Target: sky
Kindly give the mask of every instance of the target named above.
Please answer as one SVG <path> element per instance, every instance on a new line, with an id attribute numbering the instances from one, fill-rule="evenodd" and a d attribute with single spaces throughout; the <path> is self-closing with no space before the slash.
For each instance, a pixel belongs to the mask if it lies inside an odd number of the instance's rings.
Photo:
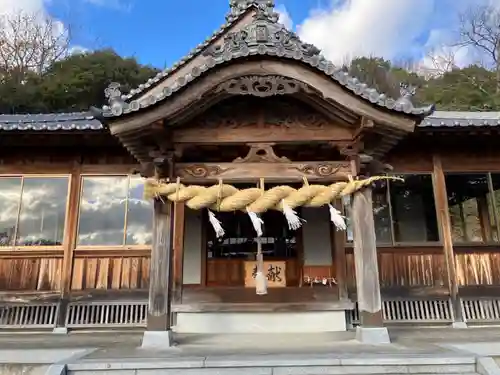
<path id="1" fill-rule="evenodd" d="M 322 50 L 324 55 L 338 65 L 355 56 L 378 56 L 397 61 L 417 61 L 428 64 L 428 54 L 444 53 L 443 46 L 455 38 L 460 13 L 476 3 L 489 3 L 500 6 L 500 0 L 276 0 L 276 8 L 280 15 L 281 22 L 298 33 L 303 40 L 314 44 Z M 111 47 L 124 56 L 134 56 L 142 63 L 162 68 L 170 66 L 216 30 L 223 22 L 230 0 L 8 0 L 0 0 L 0 14 L 8 14 L 20 9 L 29 12 L 43 12 L 61 23 L 60 25 L 70 29 L 75 50 Z M 471 54 L 462 49 L 456 55 L 459 66 L 471 62 Z"/>

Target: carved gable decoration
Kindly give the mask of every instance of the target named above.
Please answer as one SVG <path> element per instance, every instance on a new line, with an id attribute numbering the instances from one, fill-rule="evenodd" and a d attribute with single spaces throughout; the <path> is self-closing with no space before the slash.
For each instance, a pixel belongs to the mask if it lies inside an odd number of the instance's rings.
<path id="1" fill-rule="evenodd" d="M 173 130 L 173 142 L 180 143 L 219 143 L 256 142 L 319 141 L 348 141 L 352 139 L 354 130 L 340 126 L 330 119 L 296 99 L 290 98 L 268 98 L 264 99 L 248 97 L 243 98 L 231 98 L 211 108 L 188 123 L 180 125 Z"/>
<path id="2" fill-rule="evenodd" d="M 260 97 L 268 97 L 278 95 L 295 94 L 301 91 L 306 92 L 312 92 L 307 85 L 298 81 L 284 77 L 270 75 L 272 76 L 245 76 L 229 80 L 220 84 L 216 89 L 216 93 L 225 92 L 232 95 L 250 95 Z"/>

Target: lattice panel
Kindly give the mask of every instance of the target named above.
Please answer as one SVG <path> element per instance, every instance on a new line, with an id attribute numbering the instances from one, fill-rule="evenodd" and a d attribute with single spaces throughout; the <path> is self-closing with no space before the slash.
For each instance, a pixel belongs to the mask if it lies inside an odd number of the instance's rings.
<path id="1" fill-rule="evenodd" d="M 461 306 L 465 322 L 476 323 L 484 323 L 493 322 L 497 323 L 500 322 L 500 298 L 487 298 L 482 299 L 461 299 Z"/>
<path id="2" fill-rule="evenodd" d="M 409 323 L 413 324 L 418 323 L 449 323 L 453 322 L 453 316 L 451 300 L 412 300 L 399 299 L 395 300 L 383 300 L 383 314 L 385 323 L 396 323 L 400 324 Z M 351 323 L 355 325 L 359 324 L 359 311 L 356 303 L 355 309 L 351 311 Z"/>
<path id="3" fill-rule="evenodd" d="M 147 302 L 94 302 L 90 303 L 69 303 L 66 321 L 66 326 L 70 328 L 109 327 L 142 327 L 146 326 L 147 308 Z"/>
<path id="4" fill-rule="evenodd" d="M 17 304 L 0 306 L 0 327 L 5 328 L 51 328 L 55 327 L 58 314 L 59 306 L 56 302 L 55 304 L 18 305 Z"/>

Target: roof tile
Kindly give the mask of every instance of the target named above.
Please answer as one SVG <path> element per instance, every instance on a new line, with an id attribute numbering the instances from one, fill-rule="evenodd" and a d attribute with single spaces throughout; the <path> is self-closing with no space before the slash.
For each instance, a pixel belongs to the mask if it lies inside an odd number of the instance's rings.
<path id="1" fill-rule="evenodd" d="M 88 112 L 77 112 L 75 113 L 60 113 L 38 114 L 22 114 L 10 115 L 6 114 L 0 115 L 0 130 L 8 131 L 23 130 L 31 130 L 40 131 L 47 130 L 52 131 L 63 130 L 67 131 L 76 130 L 100 130 L 104 128 L 101 122 Z"/>

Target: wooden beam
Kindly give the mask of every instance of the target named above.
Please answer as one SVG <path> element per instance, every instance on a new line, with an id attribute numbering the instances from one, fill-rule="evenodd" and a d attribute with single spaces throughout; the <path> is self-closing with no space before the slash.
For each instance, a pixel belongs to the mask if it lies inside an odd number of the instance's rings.
<path id="1" fill-rule="evenodd" d="M 183 283 L 183 273 L 184 251 L 185 220 L 185 207 L 184 203 L 174 203 L 173 248 L 173 299 L 174 303 L 181 303 L 182 299 Z"/>
<path id="2" fill-rule="evenodd" d="M 435 202 L 438 217 L 439 227 L 443 243 L 443 247 L 445 262 L 447 270 L 447 278 L 449 291 L 453 306 L 455 322 L 462 323 L 464 322 L 458 294 L 458 283 L 455 259 L 452 236 L 446 187 L 445 178 L 441 159 L 439 155 L 433 155 L 433 181 Z"/>
<path id="3" fill-rule="evenodd" d="M 303 142 L 304 140 L 313 141 L 335 141 L 344 142 L 353 140 L 353 130 L 333 123 L 329 124 L 325 122 L 321 127 L 305 127 L 298 123 L 291 123 L 278 129 L 269 125 L 246 127 L 234 127 L 217 125 L 211 126 L 201 123 L 195 123 L 174 130 L 173 135 L 173 141 L 178 144 L 234 144 L 244 142 Z"/>
<path id="4" fill-rule="evenodd" d="M 241 162 L 235 163 L 180 163 L 175 165 L 175 176 L 181 178 L 184 183 L 196 183 L 219 180 L 239 182 L 249 182 L 263 177 L 267 182 L 282 182 L 301 181 L 305 177 L 311 181 L 323 181 L 346 180 L 348 175 L 352 174 L 352 164 L 348 161 L 327 161 L 323 162 L 281 163 L 245 163 Z"/>
<path id="5" fill-rule="evenodd" d="M 150 281 L 147 326 L 148 331 L 169 331 L 171 328 L 171 276 L 172 242 L 173 222 L 172 218 L 173 208 L 173 203 L 155 199 L 154 204 L 153 243 L 151 257 Z"/>
<path id="6" fill-rule="evenodd" d="M 383 327 L 383 318 L 378 265 L 376 243 L 376 238 L 374 224 L 372 194 L 371 187 L 354 193 L 352 213 L 353 223 L 354 247 L 355 266 L 357 289 L 357 299 L 361 326 L 369 328 Z"/>

